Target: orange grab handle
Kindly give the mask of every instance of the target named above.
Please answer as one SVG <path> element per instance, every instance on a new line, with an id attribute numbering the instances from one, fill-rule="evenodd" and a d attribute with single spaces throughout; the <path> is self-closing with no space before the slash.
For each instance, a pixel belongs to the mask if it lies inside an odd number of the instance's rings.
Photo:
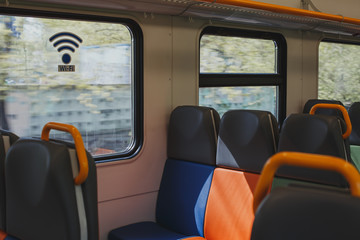
<path id="1" fill-rule="evenodd" d="M 255 189 L 254 196 L 253 209 L 254 213 L 263 199 L 266 195 L 271 184 L 276 171 L 281 165 L 287 165 L 320 169 L 335 171 L 341 174 L 345 177 L 348 182 L 350 186 L 351 194 L 354 196 L 360 197 L 360 175 L 356 168 L 351 164 L 342 159 L 336 157 L 323 155 L 315 154 L 292 152 L 281 152 L 274 155 L 268 160 L 264 166 L 263 170 Z"/>
<path id="2" fill-rule="evenodd" d="M 345 139 L 349 137 L 351 133 L 352 129 L 352 125 L 347 111 L 344 106 L 337 104 L 319 103 L 320 104 L 316 104 L 311 108 L 310 113 L 310 114 L 314 115 L 317 109 L 321 108 L 332 109 L 337 109 L 341 111 L 343 115 L 347 128 L 345 133 L 342 135 L 343 139 Z"/>
<path id="3" fill-rule="evenodd" d="M 76 152 L 78 157 L 79 165 L 79 172 L 78 176 L 75 177 L 74 181 L 76 185 L 79 185 L 83 183 L 87 178 L 89 169 L 87 156 L 81 135 L 77 128 L 71 125 L 60 123 L 52 122 L 48 122 L 43 128 L 41 138 L 42 140 L 49 141 L 49 136 L 51 128 L 52 129 L 67 132 L 71 134 L 74 140 L 75 144 Z"/>
<path id="4" fill-rule="evenodd" d="M 331 14 L 301 9 L 290 7 L 273 4 L 255 1 L 247 0 L 195 0 L 201 2 L 214 3 L 227 5 L 241 7 L 264 10 L 268 11 L 285 14 L 308 17 L 316 18 L 320 19 L 347 23 L 352 24 L 360 25 L 360 19 L 345 17 L 338 15 Z"/>

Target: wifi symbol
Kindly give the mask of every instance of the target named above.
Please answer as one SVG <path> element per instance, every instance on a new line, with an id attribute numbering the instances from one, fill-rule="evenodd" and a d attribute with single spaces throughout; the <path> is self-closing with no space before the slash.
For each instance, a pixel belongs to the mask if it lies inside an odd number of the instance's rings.
<path id="1" fill-rule="evenodd" d="M 61 32 L 55 34 L 51 37 L 49 39 L 50 43 L 54 41 L 53 46 L 58 49 L 57 50 L 58 52 L 67 51 L 75 52 L 75 48 L 78 48 L 80 43 L 82 43 L 82 39 L 76 35 L 72 33 L 68 32 Z M 71 62 L 71 58 L 70 54 L 66 53 L 65 52 L 62 56 L 62 60 L 64 64 L 68 64 Z"/>

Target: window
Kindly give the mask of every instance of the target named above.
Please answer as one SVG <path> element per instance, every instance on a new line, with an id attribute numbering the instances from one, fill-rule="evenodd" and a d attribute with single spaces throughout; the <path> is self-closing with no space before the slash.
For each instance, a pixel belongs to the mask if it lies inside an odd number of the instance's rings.
<path id="1" fill-rule="evenodd" d="M 321 99 L 337 100 L 342 102 L 345 106 L 349 106 L 353 102 L 359 101 L 360 89 L 360 44 L 351 43 L 331 42 L 330 40 L 324 41 L 319 44 L 319 61 L 318 84 L 318 98 Z"/>
<path id="2" fill-rule="evenodd" d="M 213 107 L 221 114 L 231 109 L 249 109 L 266 110 L 271 112 L 281 121 L 285 118 L 286 78 L 286 43 L 284 38 L 279 34 L 213 27 L 206 27 L 202 33 L 200 41 L 200 51 L 199 104 Z"/>
<path id="3" fill-rule="evenodd" d="M 0 95 L 1 127 L 9 130 L 22 137 L 39 137 L 43 126 L 48 122 L 53 121 L 71 124 L 78 128 L 83 138 L 86 149 L 99 161 L 130 157 L 139 149 L 142 141 L 142 37 L 141 30 L 137 24 L 131 20 L 105 17 L 98 18 L 82 15 L 50 14 L 45 16 L 38 12 L 34 12 L 34 16 L 16 16 L 16 12 L 12 13 L 6 12 L 10 15 L 0 15 L 0 58 Z M 72 140 L 70 134 L 51 130 L 51 137 L 64 140 Z M 104 122 L 116 124 L 101 124 Z"/>

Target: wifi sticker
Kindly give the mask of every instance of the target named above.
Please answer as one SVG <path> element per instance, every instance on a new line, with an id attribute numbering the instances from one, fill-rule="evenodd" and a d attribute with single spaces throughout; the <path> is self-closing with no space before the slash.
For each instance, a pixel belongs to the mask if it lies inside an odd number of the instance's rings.
<path id="1" fill-rule="evenodd" d="M 64 52 L 61 58 L 62 62 L 67 65 L 58 65 L 58 71 L 61 72 L 75 72 L 75 65 L 68 65 L 71 61 L 71 56 L 70 54 L 75 52 L 75 49 L 79 47 L 79 46 L 82 42 L 82 40 L 80 37 L 73 33 L 67 32 L 61 32 L 55 34 L 49 38 L 49 40 L 57 50 L 59 52 Z"/>

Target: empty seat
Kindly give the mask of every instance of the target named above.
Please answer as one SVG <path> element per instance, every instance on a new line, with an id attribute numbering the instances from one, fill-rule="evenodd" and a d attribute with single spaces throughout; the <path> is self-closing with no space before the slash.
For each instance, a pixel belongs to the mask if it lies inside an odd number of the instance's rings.
<path id="1" fill-rule="evenodd" d="M 5 164 L 6 204 L 6 232 L 10 235 L 20 239 L 33 240 L 63 239 L 72 240 L 98 240 L 97 189 L 97 184 L 95 164 L 90 154 L 84 150 L 80 134 L 71 125 L 49 123 L 44 128 L 42 139 L 21 139 L 12 145 L 7 155 Z M 62 142 L 48 140 L 48 132 L 53 128 L 60 130 L 68 129 L 74 137 L 75 145 Z"/>
<path id="2" fill-rule="evenodd" d="M 204 231 L 206 239 L 219 240 L 229 239 L 234 240 L 249 239 L 254 216 L 252 211 L 253 193 L 261 171 L 268 158 L 275 154 L 277 149 L 278 133 L 277 122 L 275 118 L 270 112 L 251 110 L 234 110 L 225 113 L 221 120 L 218 144 L 217 161 L 218 168 L 215 169 L 206 210 Z"/>
<path id="3" fill-rule="evenodd" d="M 351 145 L 355 145 L 360 146 L 360 102 L 354 102 L 349 108 L 348 113 L 353 127 L 349 139 Z"/>
<path id="4" fill-rule="evenodd" d="M 256 212 L 252 231 L 251 240 L 301 240 L 305 239 L 312 240 L 324 239 L 331 240 L 336 240 L 341 239 L 345 240 L 360 239 L 360 232 L 358 226 L 360 219 L 360 176 L 356 169 L 350 164 L 345 162 L 341 159 L 334 157 L 300 153 L 295 154 L 282 152 L 274 156 L 265 167 L 255 191 L 254 202 L 254 208 Z M 325 169 L 331 171 L 337 171 L 345 176 L 349 183 L 352 195 L 344 191 L 336 191 L 323 188 L 303 187 L 280 187 L 273 190 L 264 198 L 275 171 L 279 165 L 288 164 L 305 167 Z"/>
<path id="5" fill-rule="evenodd" d="M 341 124 L 339 118 L 331 116 L 302 114 L 292 114 L 285 119 L 280 134 L 278 150 L 279 152 L 288 151 L 320 154 L 333 156 L 348 160 L 346 149 L 342 135 L 343 134 Z M 290 166 L 284 166 L 277 171 L 277 176 L 323 184 L 345 187 L 348 185 L 341 175 L 332 172 L 310 169 L 298 168 L 294 168 Z M 278 185 L 279 178 L 273 184 Z"/>
<path id="6" fill-rule="evenodd" d="M 0 129 L 0 136 L 1 134 L 0 141 L 0 194 L 0 229 L 6 231 L 5 216 L 6 212 L 5 211 L 5 158 L 8 151 L 11 145 L 16 142 L 19 138 L 18 136 L 11 132 L 4 130 Z"/>
<path id="7" fill-rule="evenodd" d="M 334 116 L 338 118 L 342 128 L 343 133 L 343 137 L 347 155 L 348 162 L 352 162 L 351 154 L 350 153 L 350 146 L 349 137 L 352 131 L 352 126 L 349 115 L 346 109 L 341 102 L 337 101 L 327 100 L 316 100 L 315 99 L 314 104 L 310 110 L 309 114 L 319 114 L 331 116 Z"/>
<path id="8" fill-rule="evenodd" d="M 271 156 L 276 153 L 276 148 L 278 137 L 278 130 L 276 118 L 270 112 L 251 110 L 232 110 L 224 114 L 221 120 L 219 134 L 217 158 L 217 164 L 211 184 L 210 191 L 206 208 L 204 229 L 205 235 L 205 239 L 216 240 L 235 240 L 250 239 L 252 223 L 254 218 L 253 209 L 253 193 L 262 168 L 267 159 Z M 188 240 L 196 240 L 201 238 L 195 237 Z"/>
<path id="9" fill-rule="evenodd" d="M 351 158 L 358 170 L 360 170 L 360 102 L 354 102 L 349 108 L 348 112 L 353 128 L 351 134 L 349 138 L 350 148 Z"/>
<path id="10" fill-rule="evenodd" d="M 310 113 L 311 108 L 315 105 L 321 103 L 331 104 L 335 104 L 339 105 L 344 106 L 342 102 L 340 101 L 335 100 L 317 99 L 309 99 L 305 104 L 303 109 L 303 113 Z M 337 116 L 341 118 L 343 118 L 341 111 L 340 111 L 337 109 L 320 109 L 315 113 L 319 114 L 331 116 Z"/>
<path id="11" fill-rule="evenodd" d="M 129 225 L 112 230 L 108 236 L 108 240 L 155 239 L 173 240 L 191 236 L 204 236 L 203 229 L 206 204 L 216 160 L 217 132 L 218 132 L 219 116 L 217 112 L 212 108 L 193 106 L 180 106 L 173 111 L 170 117 L 168 135 L 168 158 L 166 161 L 160 186 L 156 208 L 156 222 L 142 222 Z"/>

